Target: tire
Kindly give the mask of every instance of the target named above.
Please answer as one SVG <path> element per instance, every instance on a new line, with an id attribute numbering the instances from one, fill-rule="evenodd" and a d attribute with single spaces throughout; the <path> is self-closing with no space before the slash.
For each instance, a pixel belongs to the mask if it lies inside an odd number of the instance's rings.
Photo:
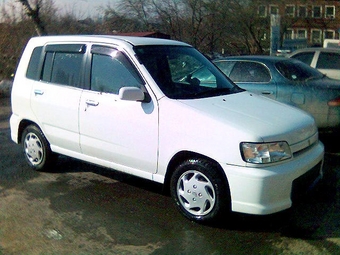
<path id="1" fill-rule="evenodd" d="M 47 140 L 42 132 L 38 127 L 34 125 L 30 125 L 25 128 L 23 132 L 21 142 L 23 150 L 24 156 L 30 167 L 38 171 L 46 171 L 52 166 L 55 161 L 55 156 L 52 152 L 49 144 Z"/>
<path id="2" fill-rule="evenodd" d="M 212 222 L 218 219 L 222 216 L 226 216 L 226 213 L 230 212 L 230 194 L 228 184 L 221 172 L 219 168 L 209 161 L 202 159 L 192 159 L 184 162 L 176 168 L 171 178 L 170 185 L 170 192 L 176 206 L 183 215 L 189 219 L 198 222 Z"/>

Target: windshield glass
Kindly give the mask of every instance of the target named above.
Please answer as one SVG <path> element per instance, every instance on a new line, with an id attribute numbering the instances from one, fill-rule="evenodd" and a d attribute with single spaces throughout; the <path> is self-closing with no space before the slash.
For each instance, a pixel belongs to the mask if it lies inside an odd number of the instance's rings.
<path id="1" fill-rule="evenodd" d="M 147 69 L 160 88 L 167 97 L 174 99 L 188 99 L 208 97 L 230 94 L 242 91 L 234 84 L 217 68 L 207 59 L 193 47 L 161 45 L 163 46 L 141 46 L 135 47 L 135 51 L 139 60 Z"/>
<path id="2" fill-rule="evenodd" d="M 320 78 L 324 75 L 322 73 L 299 61 L 290 61 L 286 60 L 284 61 L 280 61 L 275 64 L 276 67 L 279 72 L 286 78 L 293 81 L 305 81 L 309 79 Z"/>

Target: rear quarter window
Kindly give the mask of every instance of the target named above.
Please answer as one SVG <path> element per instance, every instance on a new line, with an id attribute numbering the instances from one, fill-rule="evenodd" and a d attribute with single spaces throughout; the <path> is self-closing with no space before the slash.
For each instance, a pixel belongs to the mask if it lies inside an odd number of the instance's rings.
<path id="1" fill-rule="evenodd" d="M 36 47 L 33 51 L 31 56 L 27 70 L 26 77 L 29 79 L 39 80 L 39 65 L 42 51 L 43 47 Z"/>

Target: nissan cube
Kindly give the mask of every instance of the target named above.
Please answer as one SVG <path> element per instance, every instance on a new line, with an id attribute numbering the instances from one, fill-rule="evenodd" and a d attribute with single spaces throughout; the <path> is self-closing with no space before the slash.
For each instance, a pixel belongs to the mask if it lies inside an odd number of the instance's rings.
<path id="1" fill-rule="evenodd" d="M 290 208 L 294 197 L 310 187 L 321 177 L 324 148 L 318 137 L 318 131 L 313 118 L 300 110 L 245 91 L 237 86 L 196 49 L 186 43 L 170 40 L 147 38 L 111 36 L 45 36 L 31 39 L 26 46 L 17 69 L 12 90 L 12 115 L 10 121 L 12 141 L 21 145 L 26 162 L 34 169 L 47 171 L 53 168 L 58 155 L 64 155 L 160 183 L 169 191 L 179 211 L 190 220 L 205 222 L 227 217 L 229 211 L 261 215 L 269 214 Z M 191 75 L 198 69 L 205 72 L 204 79 L 199 80 Z"/>

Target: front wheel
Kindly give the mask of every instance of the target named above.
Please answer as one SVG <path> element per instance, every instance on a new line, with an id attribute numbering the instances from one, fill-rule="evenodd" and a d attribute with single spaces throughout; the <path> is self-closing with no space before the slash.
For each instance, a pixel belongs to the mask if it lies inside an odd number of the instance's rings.
<path id="1" fill-rule="evenodd" d="M 206 222 L 215 220 L 219 217 L 228 212 L 230 207 L 230 196 L 227 182 L 217 166 L 209 161 L 201 159 L 192 159 L 184 162 L 176 168 L 172 176 L 170 186 L 172 198 L 174 199 L 176 205 L 182 214 L 191 220 L 199 222 Z"/>
<path id="2" fill-rule="evenodd" d="M 51 150 L 48 142 L 44 135 L 40 129 L 34 125 L 29 125 L 31 126 L 26 127 L 22 134 L 22 138 L 21 142 L 25 158 L 29 165 L 34 169 L 39 171 L 46 170 L 50 167 L 54 161 L 54 156 Z"/>

